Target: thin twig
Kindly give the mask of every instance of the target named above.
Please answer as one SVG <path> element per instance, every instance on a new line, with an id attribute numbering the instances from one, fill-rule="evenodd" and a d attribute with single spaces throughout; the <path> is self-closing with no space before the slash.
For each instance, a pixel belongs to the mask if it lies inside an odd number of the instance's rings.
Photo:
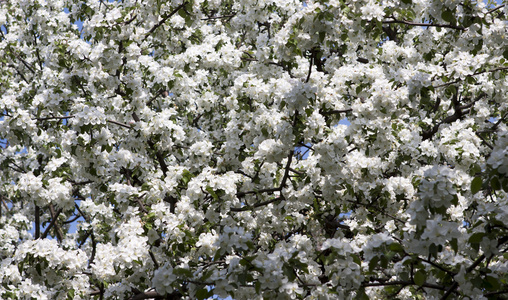
<path id="1" fill-rule="evenodd" d="M 465 30 L 465 28 L 461 26 L 457 26 L 449 24 L 442 24 L 422 23 L 414 22 L 403 20 L 397 20 L 396 18 L 392 17 L 393 20 L 389 21 L 384 21 L 381 23 L 386 24 L 395 24 L 393 23 L 399 24 L 403 24 L 413 26 L 430 27 L 434 27 L 449 28 L 459 30 Z"/>
<path id="2" fill-rule="evenodd" d="M 381 286 L 385 286 L 402 285 L 406 286 L 408 285 L 412 285 L 416 284 L 412 281 L 393 281 L 391 282 L 372 282 L 362 283 L 362 286 L 366 287 Z M 422 286 L 425 287 L 441 290 L 445 290 L 447 289 L 443 286 L 427 283 L 423 283 Z"/>
<path id="3" fill-rule="evenodd" d="M 35 207 L 35 239 L 39 239 L 40 237 L 40 208 L 37 204 Z"/>
<path id="4" fill-rule="evenodd" d="M 54 116 L 50 117 L 34 118 L 33 120 L 41 121 L 50 120 L 60 120 L 73 118 L 76 116 L 74 115 L 70 115 L 68 116 Z"/>
<path id="5" fill-rule="evenodd" d="M 253 210 L 256 208 L 267 205 L 274 202 L 275 202 L 286 199 L 285 198 L 285 197 L 281 195 L 281 196 L 263 202 L 257 203 L 253 205 L 249 206 L 245 206 L 240 208 L 230 208 L 230 211 L 237 212 L 248 211 Z"/>
<path id="6" fill-rule="evenodd" d="M 158 269 L 159 268 L 159 264 L 156 259 L 152 251 L 150 250 L 149 249 L 149 254 L 154 264 L 155 269 Z"/>
<path id="7" fill-rule="evenodd" d="M 344 109 L 342 110 L 331 110 L 327 111 L 321 110 L 318 112 L 322 115 L 327 115 L 338 114 L 347 113 L 352 111 L 352 109 Z"/>
<path id="8" fill-rule="evenodd" d="M 49 233 L 50 229 L 55 225 L 58 218 L 58 217 L 62 211 L 62 209 L 59 209 L 52 217 L 51 223 L 48 226 L 42 235 L 41 238 L 46 238 Z M 57 235 L 58 237 L 58 232 Z"/>
<path id="9" fill-rule="evenodd" d="M 501 5 L 490 10 L 485 14 L 490 14 L 504 7 L 506 5 L 504 4 Z"/>
<path id="10" fill-rule="evenodd" d="M 236 14 L 237 13 L 228 15 L 220 16 L 214 16 L 200 19 L 205 21 L 207 20 L 211 20 L 222 19 L 231 18 L 235 16 Z"/>
<path id="11" fill-rule="evenodd" d="M 235 195 L 240 198 L 243 197 L 248 194 L 254 194 L 265 193 L 269 193 L 276 192 L 281 190 L 281 187 L 278 187 L 274 188 L 270 188 L 257 190 L 253 190 L 244 192 L 239 192 Z"/>
<path id="12" fill-rule="evenodd" d="M 312 52 L 312 55 L 309 62 L 309 68 L 307 77 L 305 81 L 305 83 L 308 83 L 309 82 L 312 70 L 313 63 L 314 59 L 314 52 Z"/>
<path id="13" fill-rule="evenodd" d="M 170 18 L 175 14 L 188 3 L 185 1 L 177 7 L 169 14 L 162 19 L 155 25 L 150 29 L 150 31 L 145 34 L 145 38 L 144 39 L 148 38 L 155 30 L 161 26 Z"/>
<path id="14" fill-rule="evenodd" d="M 118 125 L 125 128 L 130 129 L 132 129 L 132 126 L 127 125 L 127 124 L 112 120 L 107 120 L 107 122 Z"/>
<path id="15" fill-rule="evenodd" d="M 128 299 L 131 300 L 135 300 L 152 299 L 163 299 L 166 297 L 163 295 L 161 295 L 155 291 L 149 291 L 147 292 L 142 292 L 137 294 L 130 298 Z M 168 299 L 171 299 L 169 296 L 168 297 Z"/>
<path id="16" fill-rule="evenodd" d="M 476 72 L 471 75 L 467 75 L 466 78 L 467 78 L 485 73 L 491 73 L 497 71 L 507 70 L 508 68 L 508 67 L 500 67 L 495 69 L 480 71 L 481 72 Z M 438 88 L 448 86 L 464 80 L 462 79 L 457 79 L 457 80 L 450 82 L 445 83 L 440 85 L 434 86 L 434 88 Z"/>

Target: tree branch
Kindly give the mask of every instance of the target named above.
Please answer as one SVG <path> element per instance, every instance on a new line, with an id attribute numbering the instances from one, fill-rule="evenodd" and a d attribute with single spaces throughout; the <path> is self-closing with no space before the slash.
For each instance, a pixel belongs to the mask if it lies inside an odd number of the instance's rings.
<path id="1" fill-rule="evenodd" d="M 35 239 L 39 239 L 40 237 L 40 207 L 37 205 L 35 205 Z"/>
<path id="2" fill-rule="evenodd" d="M 159 264 L 156 259 L 152 251 L 150 250 L 148 251 L 151 258 L 154 264 L 154 268 L 157 269 L 159 268 Z"/>
<path id="3" fill-rule="evenodd" d="M 434 27 L 449 28 L 459 30 L 465 30 L 465 28 L 461 26 L 457 26 L 449 24 L 442 24 L 422 23 L 414 22 L 403 20 L 398 20 L 394 17 L 390 17 L 394 20 L 388 21 L 382 21 L 383 24 L 403 24 L 412 26 L 429 27 Z"/>
<path id="4" fill-rule="evenodd" d="M 498 68 L 476 72 L 471 75 L 467 75 L 466 78 L 467 78 L 485 73 L 491 73 L 497 71 L 499 71 L 508 70 L 508 67 L 500 67 Z M 440 85 L 434 86 L 434 88 L 438 88 L 448 86 L 464 80 L 462 79 L 457 79 L 457 80 L 450 82 L 445 83 Z"/>
<path id="5" fill-rule="evenodd" d="M 148 38 L 155 30 L 161 26 L 170 18 L 175 14 L 188 3 L 185 1 L 177 7 L 170 13 L 162 19 L 155 25 L 150 29 L 150 31 L 145 34 L 145 38 L 144 39 Z"/>
<path id="6" fill-rule="evenodd" d="M 501 4 L 503 5 L 500 5 L 488 11 L 486 14 L 490 14 L 504 7 L 505 5 L 506 4 Z"/>
<path id="7" fill-rule="evenodd" d="M 250 206 L 246 206 L 239 208 L 230 208 L 230 211 L 236 212 L 249 211 L 253 210 L 256 208 L 270 204 L 281 200 L 285 200 L 285 197 L 281 195 L 282 196 L 277 197 L 273 199 L 258 203 L 255 204 Z"/>
<path id="8" fill-rule="evenodd" d="M 477 266 L 481 264 L 486 257 L 483 253 L 482 255 L 477 258 L 473 263 L 472 265 L 467 268 L 466 268 L 465 272 L 468 273 L 472 272 Z M 454 281 L 454 283 L 450 286 L 446 292 L 440 299 L 441 300 L 446 300 L 451 293 L 455 291 L 458 286 L 458 282 Z M 498 243 L 497 247 L 507 242 L 508 241 L 508 237 L 505 236 L 499 240 L 498 239 Z"/>
<path id="9" fill-rule="evenodd" d="M 155 299 L 164 299 L 164 296 L 159 294 L 155 291 L 150 291 L 148 292 L 144 292 L 137 294 L 129 299 L 132 300 L 137 300 L 154 298 Z"/>
<path id="10" fill-rule="evenodd" d="M 62 209 L 60 209 L 53 215 L 52 213 L 52 219 L 50 223 L 42 235 L 41 238 L 46 238 L 49 233 L 50 229 L 55 225 L 59 215 L 62 211 Z M 57 233 L 57 237 L 58 239 L 58 235 Z"/>
<path id="11" fill-rule="evenodd" d="M 41 121 L 50 120 L 60 120 L 73 118 L 76 116 L 74 115 L 70 115 L 68 116 L 54 116 L 50 117 L 34 118 L 33 120 Z"/>
<path id="12" fill-rule="evenodd" d="M 237 15 L 236 14 L 237 13 L 228 15 L 220 16 L 214 16 L 200 19 L 205 21 L 208 20 L 212 20 L 232 18 Z"/>
<path id="13" fill-rule="evenodd" d="M 29 83 L 29 82 L 25 76 L 17 69 L 15 65 L 11 64 L 8 64 L 8 66 L 14 69 L 15 69 L 18 74 L 23 80 L 24 81 L 27 83 Z"/>
<path id="14" fill-rule="evenodd" d="M 347 113 L 352 111 L 352 109 L 335 110 L 323 111 L 325 110 L 320 109 L 319 113 L 322 115 L 327 115 L 338 114 Z"/>
<path id="15" fill-rule="evenodd" d="M 13 53 L 15 57 L 21 61 L 30 71 L 31 73 L 35 73 L 34 69 L 22 58 L 18 55 L 14 53 Z"/>
<path id="16" fill-rule="evenodd" d="M 308 83 L 309 82 L 312 70 L 313 63 L 315 58 L 315 50 L 312 50 L 312 51 L 309 63 L 309 67 L 308 74 L 306 78 L 305 83 Z"/>
<path id="17" fill-rule="evenodd" d="M 389 282 L 372 282 L 362 283 L 362 286 L 366 287 L 383 286 L 403 285 L 405 286 L 410 285 L 414 285 L 416 284 L 412 281 L 393 281 Z M 428 283 L 423 283 L 422 287 L 426 287 L 441 290 L 446 290 L 446 287 L 439 285 Z"/>
<path id="18" fill-rule="evenodd" d="M 268 193 L 276 192 L 281 190 L 281 187 L 277 187 L 275 188 L 270 188 L 258 190 L 254 190 L 243 192 L 239 192 L 235 195 L 240 198 L 243 197 L 248 194 Z"/>
<path id="19" fill-rule="evenodd" d="M 127 124 L 112 120 L 107 120 L 107 122 L 118 125 L 125 128 L 130 129 L 132 129 L 132 126 L 127 125 Z"/>
<path id="20" fill-rule="evenodd" d="M 33 118 L 33 120 L 40 121 L 53 120 L 57 120 L 70 119 L 76 117 L 75 115 L 71 115 L 67 116 L 57 116 L 47 117 L 37 118 Z M 109 120 L 108 118 L 107 122 L 129 129 L 132 129 L 132 126 L 129 125 L 124 123 L 113 120 Z"/>

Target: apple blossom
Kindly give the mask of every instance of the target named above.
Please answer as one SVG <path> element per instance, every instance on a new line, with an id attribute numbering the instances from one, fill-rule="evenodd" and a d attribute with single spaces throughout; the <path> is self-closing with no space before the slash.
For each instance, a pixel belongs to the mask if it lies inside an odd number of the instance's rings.
<path id="1" fill-rule="evenodd" d="M 238 1 L 196 0 L 152 1 L 42 0 L 0 1 L 0 299 L 207 299 L 212 297 L 252 299 L 496 299 L 508 293 L 508 197 L 508 77 L 507 24 L 508 2 L 411 0 L 280 0 Z"/>

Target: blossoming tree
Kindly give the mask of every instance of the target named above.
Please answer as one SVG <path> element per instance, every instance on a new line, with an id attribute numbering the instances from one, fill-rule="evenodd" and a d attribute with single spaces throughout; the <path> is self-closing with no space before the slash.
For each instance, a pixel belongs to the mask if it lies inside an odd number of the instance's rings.
<path id="1" fill-rule="evenodd" d="M 430 0 L 355 1 L 241 0 L 106 1 L 100 0 L 0 0 L 0 215 L 0 299 L 205 299 L 214 295 L 239 299 L 453 299 L 494 299 L 508 292 L 508 98 L 508 6 L 501 3 Z"/>

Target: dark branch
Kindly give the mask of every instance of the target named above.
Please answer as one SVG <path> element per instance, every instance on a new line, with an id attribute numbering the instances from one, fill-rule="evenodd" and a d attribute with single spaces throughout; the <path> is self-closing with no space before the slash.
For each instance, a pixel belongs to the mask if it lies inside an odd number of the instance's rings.
<path id="1" fill-rule="evenodd" d="M 393 281 L 389 282 L 367 282 L 362 283 L 362 286 L 366 287 L 381 286 L 386 286 L 401 285 L 405 286 L 410 285 L 414 285 L 416 284 L 412 281 Z M 422 287 L 426 287 L 441 290 L 446 290 L 446 287 L 434 284 L 428 283 L 423 283 Z"/>
<path id="2" fill-rule="evenodd" d="M 361 57 L 357 58 L 357 60 L 358 62 L 366 64 L 369 63 L 369 60 L 365 58 L 359 58 Z"/>
<path id="3" fill-rule="evenodd" d="M 268 204 L 276 202 L 285 199 L 285 197 L 281 195 L 281 196 L 263 202 L 257 203 L 251 206 L 246 206 L 239 208 L 230 208 L 231 211 L 236 212 L 249 211 L 254 210 L 254 209 L 259 207 L 268 205 Z"/>
<path id="4" fill-rule="evenodd" d="M 465 28 L 461 26 L 457 26 L 449 24 L 442 24 L 422 23 L 414 22 L 403 20 L 397 20 L 396 18 L 392 17 L 393 20 L 389 21 L 384 21 L 381 23 L 386 24 L 403 24 L 413 26 L 430 27 L 434 27 L 449 28 L 459 30 L 465 30 Z"/>
<path id="5" fill-rule="evenodd" d="M 506 5 L 504 4 L 502 5 L 501 5 L 490 10 L 485 14 L 490 14 L 504 7 Z"/>
<path id="6" fill-rule="evenodd" d="M 33 119 L 39 121 L 52 120 L 60 120 L 73 118 L 76 116 L 72 115 L 68 115 L 70 116 L 55 116 L 49 117 L 37 118 Z"/>
<path id="7" fill-rule="evenodd" d="M 315 59 L 315 52 L 317 51 L 313 50 L 312 53 L 312 54 L 309 61 L 309 68 L 307 77 L 305 81 L 305 83 L 308 83 L 309 82 L 312 70 L 313 63 Z"/>
<path id="8" fill-rule="evenodd" d="M 150 249 L 149 254 L 154 264 L 154 268 L 157 269 L 159 268 L 159 265 L 152 251 Z"/>
<path id="9" fill-rule="evenodd" d="M 32 119 L 35 120 L 40 121 L 53 120 L 60 120 L 73 118 L 76 116 L 74 115 L 70 115 L 68 116 L 56 116 L 37 118 Z M 125 128 L 130 129 L 132 129 L 132 126 L 127 125 L 127 124 L 112 120 L 107 120 L 107 122 L 118 125 Z"/>
<path id="10" fill-rule="evenodd" d="M 477 258 L 473 263 L 472 265 L 467 268 L 466 269 L 466 273 L 469 273 L 473 271 L 477 266 L 481 264 L 486 257 L 483 253 L 482 255 Z M 459 285 L 458 282 L 454 281 L 454 283 L 447 289 L 445 294 L 439 299 L 444 300 L 446 300 L 451 294 L 453 292 L 457 289 L 458 285 Z M 498 240 L 498 244 L 497 247 L 498 247 L 507 242 L 508 242 L 508 237 L 506 236 Z"/>
<path id="11" fill-rule="evenodd" d="M 177 7 L 170 13 L 166 16 L 150 29 L 150 31 L 145 34 L 145 39 L 152 34 L 155 30 L 161 26 L 170 18 L 175 14 L 187 4 L 187 1 L 185 1 Z"/>
<path id="12" fill-rule="evenodd" d="M 331 110 L 327 111 L 321 110 L 318 112 L 322 115 L 326 115 L 339 114 L 345 113 L 352 112 L 352 109 L 345 109 L 343 110 Z"/>
<path id="13" fill-rule="evenodd" d="M 508 70 L 508 67 L 500 67 L 498 68 L 487 70 L 476 72 L 471 75 L 468 75 L 464 78 L 467 78 L 485 73 L 490 73 L 498 71 Z M 440 85 L 434 86 L 434 88 L 438 88 L 448 86 L 464 80 L 462 79 L 457 79 L 457 80 L 445 83 Z"/>
<path id="14" fill-rule="evenodd" d="M 233 18 L 236 14 L 236 13 L 234 14 L 227 15 L 221 16 L 214 16 L 200 19 L 205 21 L 208 20 L 212 20 Z"/>
<path id="15" fill-rule="evenodd" d="M 399 44 L 399 39 L 397 36 L 397 30 L 392 29 L 390 26 L 382 26 L 383 33 L 384 32 L 385 32 L 389 38 L 391 40 L 398 44 Z"/>
<path id="16" fill-rule="evenodd" d="M 40 237 L 40 208 L 37 204 L 35 207 L 35 239 L 39 239 Z"/>
<path id="17" fill-rule="evenodd" d="M 127 124 L 112 120 L 107 120 L 107 122 L 118 125 L 125 128 L 130 129 L 132 129 L 132 126 L 127 125 Z"/>
<path id="18" fill-rule="evenodd" d="M 276 192 L 281 190 L 281 187 L 277 187 L 275 188 L 271 188 L 256 190 L 249 191 L 243 192 L 239 192 L 235 195 L 240 198 L 243 197 L 248 194 L 254 194 L 265 193 L 269 193 Z"/>
<path id="19" fill-rule="evenodd" d="M 49 232 L 54 225 L 55 227 L 56 222 L 58 218 L 58 217 L 62 211 L 62 209 L 59 209 L 52 217 L 52 219 L 50 223 L 42 235 L 41 238 L 46 238 L 49 233 Z"/>

